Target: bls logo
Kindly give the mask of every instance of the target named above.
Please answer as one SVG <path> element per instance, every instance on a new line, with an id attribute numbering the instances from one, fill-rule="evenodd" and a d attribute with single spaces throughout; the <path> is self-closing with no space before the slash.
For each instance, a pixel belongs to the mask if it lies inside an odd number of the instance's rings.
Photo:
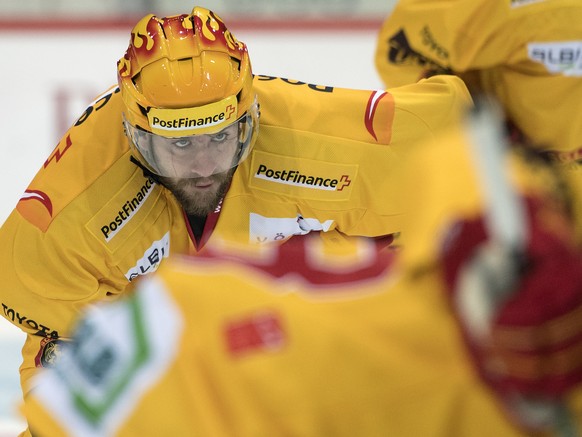
<path id="1" fill-rule="evenodd" d="M 154 241 L 150 247 L 145 251 L 143 257 L 138 260 L 137 261 L 136 265 L 129 269 L 125 274 L 126 278 L 130 281 L 141 275 L 149 274 L 157 270 L 163 258 L 169 257 L 170 237 L 169 232 L 167 232 L 160 240 Z"/>
<path id="2" fill-rule="evenodd" d="M 566 76 L 571 76 L 578 77 L 582 76 L 582 42 L 578 41 L 561 41 L 563 42 L 540 43 L 532 43 L 528 44 L 528 54 L 531 60 L 543 64 L 550 73 L 558 74 L 562 74 Z"/>

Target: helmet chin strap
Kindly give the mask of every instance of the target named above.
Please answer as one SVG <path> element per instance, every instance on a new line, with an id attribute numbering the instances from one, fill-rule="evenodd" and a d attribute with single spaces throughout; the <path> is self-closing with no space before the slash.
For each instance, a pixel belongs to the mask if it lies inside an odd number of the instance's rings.
<path id="1" fill-rule="evenodd" d="M 159 176 L 148 169 L 137 159 L 133 156 L 130 156 L 130 161 L 140 168 L 142 170 L 144 177 L 148 177 L 153 179 L 156 183 L 163 186 L 167 188 L 160 179 Z"/>

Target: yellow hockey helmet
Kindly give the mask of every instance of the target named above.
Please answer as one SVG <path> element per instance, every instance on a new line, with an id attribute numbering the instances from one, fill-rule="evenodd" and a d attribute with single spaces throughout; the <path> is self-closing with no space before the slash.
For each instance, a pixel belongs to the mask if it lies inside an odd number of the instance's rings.
<path id="1" fill-rule="evenodd" d="M 124 122 L 131 144 L 137 151 L 137 157 L 151 172 L 165 176 L 182 176 L 175 174 L 164 174 L 163 166 L 156 164 L 152 151 L 154 138 L 172 139 L 174 143 L 200 135 L 213 135 L 238 122 L 238 137 L 240 149 L 231 166 L 236 165 L 246 157 L 256 138 L 258 127 L 258 106 L 252 84 L 252 71 L 246 45 L 236 39 L 226 26 L 221 18 L 211 11 L 201 7 L 194 7 L 191 13 L 160 18 L 150 14 L 141 19 L 132 30 L 129 46 L 125 54 L 118 62 L 118 81 L 124 106 Z"/>

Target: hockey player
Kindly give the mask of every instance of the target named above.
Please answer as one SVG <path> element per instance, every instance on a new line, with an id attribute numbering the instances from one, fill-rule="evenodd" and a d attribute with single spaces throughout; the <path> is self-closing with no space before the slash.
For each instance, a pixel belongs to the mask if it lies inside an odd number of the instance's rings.
<path id="1" fill-rule="evenodd" d="M 79 310 L 89 304 L 115 299 L 131 288 L 137 278 L 156 270 L 165 259 L 176 254 L 197 254 L 223 241 L 275 243 L 316 230 L 333 235 L 361 235 L 388 239 L 402 226 L 402 212 L 395 199 L 397 181 L 391 177 L 398 165 L 398 152 L 420 137 L 431 137 L 443 126 L 455 121 L 472 101 L 465 86 L 458 78 L 443 76 L 388 91 L 350 90 L 263 75 L 253 77 L 247 47 L 234 36 L 215 13 L 197 6 L 191 13 L 163 18 L 147 15 L 133 28 L 127 53 L 118 61 L 118 85 L 97 98 L 71 127 L 37 174 L 0 231 L 0 260 L 4 282 L 1 298 L 3 316 L 27 333 L 20 376 L 26 392 L 29 375 L 38 367 L 53 361 Z"/>
<path id="2" fill-rule="evenodd" d="M 488 93 L 494 96 L 504 108 L 513 139 L 519 142 L 528 141 L 560 165 L 578 199 L 582 199 L 582 171 L 580 167 L 582 152 L 582 113 L 579 109 L 582 98 L 582 3 L 577 0 L 457 0 L 445 2 L 437 0 L 399 0 L 385 21 L 379 34 L 375 61 L 381 77 L 388 87 L 401 86 L 435 74 L 457 74 L 465 80 L 472 94 Z M 577 214 L 582 217 L 582 200 L 577 205 Z M 582 238 L 582 228 L 577 232 Z"/>
<path id="3" fill-rule="evenodd" d="M 505 436 L 574 436 L 582 430 L 582 364 L 579 352 L 582 342 L 582 251 L 571 243 L 572 225 L 563 196 L 547 168 L 516 151 L 483 157 L 504 142 L 492 123 L 479 117 L 468 129 L 446 133 L 439 148 L 420 146 L 409 159 L 401 187 L 415 213 L 406 225 L 413 237 L 395 262 L 393 252 L 379 251 L 369 238 L 359 242 L 359 250 L 349 254 L 324 255 L 313 236 L 298 237 L 281 246 L 241 253 L 208 251 L 201 257 L 165 262 L 154 276 L 142 281 L 130 299 L 94 309 L 80 325 L 78 334 L 54 369 L 44 369 L 24 408 L 34 436 L 141 436 L 148 435 L 253 436 L 272 435 L 315 436 Z"/>

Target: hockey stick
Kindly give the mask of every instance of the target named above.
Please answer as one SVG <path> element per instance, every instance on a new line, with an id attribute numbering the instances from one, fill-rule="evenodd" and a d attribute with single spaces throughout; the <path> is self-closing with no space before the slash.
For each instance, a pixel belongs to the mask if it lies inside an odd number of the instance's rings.
<path id="1" fill-rule="evenodd" d="M 471 140 L 471 150 L 477 172 L 477 176 L 483 191 L 485 207 L 485 222 L 494 247 L 500 250 L 493 255 L 500 255 L 497 260 L 508 265 L 499 266 L 505 277 L 497 278 L 495 287 L 490 288 L 491 293 L 481 293 L 478 300 L 469 304 L 472 310 L 483 311 L 479 315 L 476 329 L 481 335 L 485 335 L 498 308 L 511 294 L 515 288 L 513 284 L 518 279 L 520 260 L 526 251 L 529 231 L 525 206 L 522 200 L 512 187 L 507 176 L 505 155 L 508 144 L 502 130 L 501 111 L 497 105 L 484 101 L 478 108 L 468 122 L 468 134 Z M 579 436 L 571 413 L 563 402 L 533 400 L 517 395 L 512 403 L 521 418 L 525 418 L 527 423 L 540 424 L 549 422 L 559 437 L 574 437 Z"/>

